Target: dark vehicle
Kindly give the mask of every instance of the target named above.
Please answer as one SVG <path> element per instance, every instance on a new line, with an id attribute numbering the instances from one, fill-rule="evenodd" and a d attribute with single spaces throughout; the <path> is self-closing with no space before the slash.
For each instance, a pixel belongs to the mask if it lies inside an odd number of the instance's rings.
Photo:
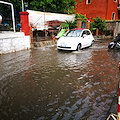
<path id="1" fill-rule="evenodd" d="M 108 49 L 120 49 L 120 33 L 114 38 L 113 42 L 112 42 L 108 45 Z"/>

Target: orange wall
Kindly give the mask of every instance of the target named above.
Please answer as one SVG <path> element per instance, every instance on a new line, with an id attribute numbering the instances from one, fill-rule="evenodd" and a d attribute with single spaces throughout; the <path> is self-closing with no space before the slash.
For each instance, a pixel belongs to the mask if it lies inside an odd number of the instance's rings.
<path id="1" fill-rule="evenodd" d="M 113 2 L 113 0 L 108 0 L 108 7 L 107 16 L 107 20 L 111 20 L 112 18 L 112 12 L 115 12 L 115 20 L 119 19 L 118 18 L 118 10 L 117 9 L 119 0 L 116 1 L 118 2 Z"/>
<path id="2" fill-rule="evenodd" d="M 117 4 L 116 2 L 113 2 L 113 0 L 91 0 L 91 4 L 86 4 L 86 0 L 81 1 L 83 2 L 78 2 L 81 0 L 76 0 L 77 4 L 76 5 L 76 12 L 81 14 L 86 15 L 87 18 L 94 18 L 98 16 L 103 19 L 110 20 L 112 19 L 112 12 L 115 12 L 116 13 L 115 17 L 116 15 L 115 19 L 118 19 L 117 7 L 118 5 L 118 0 L 117 0 Z"/>

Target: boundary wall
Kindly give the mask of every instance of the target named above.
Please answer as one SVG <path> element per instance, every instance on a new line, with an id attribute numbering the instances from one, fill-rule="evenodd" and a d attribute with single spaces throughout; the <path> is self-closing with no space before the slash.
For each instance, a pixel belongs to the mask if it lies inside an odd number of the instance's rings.
<path id="1" fill-rule="evenodd" d="M 106 21 L 107 30 L 111 30 L 113 34 L 114 38 L 119 32 L 120 34 L 120 20 L 116 20 L 114 21 Z"/>
<path id="2" fill-rule="evenodd" d="M 1 33 L 0 34 L 0 54 L 4 54 L 18 51 L 28 49 L 30 49 L 30 36 L 26 36 L 25 37 L 24 32 L 3 32 Z"/>

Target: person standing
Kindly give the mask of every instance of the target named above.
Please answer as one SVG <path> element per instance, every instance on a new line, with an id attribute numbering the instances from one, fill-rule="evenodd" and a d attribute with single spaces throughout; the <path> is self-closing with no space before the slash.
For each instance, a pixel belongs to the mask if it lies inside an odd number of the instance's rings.
<path id="1" fill-rule="evenodd" d="M 0 14 L 0 26 L 2 21 L 2 16 Z"/>

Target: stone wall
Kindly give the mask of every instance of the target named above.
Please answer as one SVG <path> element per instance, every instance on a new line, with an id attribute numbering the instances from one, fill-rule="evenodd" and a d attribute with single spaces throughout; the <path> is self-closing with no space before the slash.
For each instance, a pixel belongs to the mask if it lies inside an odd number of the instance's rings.
<path id="1" fill-rule="evenodd" d="M 106 21 L 107 30 L 109 30 L 113 32 L 113 36 L 116 36 L 119 32 L 120 34 L 120 21 L 118 20 L 114 21 Z"/>
<path id="2" fill-rule="evenodd" d="M 0 33 L 0 54 L 2 54 L 14 52 L 22 50 L 29 49 L 30 47 L 30 36 L 25 36 L 23 32 L 15 32 L 17 33 L 11 32 L 4 32 Z"/>

